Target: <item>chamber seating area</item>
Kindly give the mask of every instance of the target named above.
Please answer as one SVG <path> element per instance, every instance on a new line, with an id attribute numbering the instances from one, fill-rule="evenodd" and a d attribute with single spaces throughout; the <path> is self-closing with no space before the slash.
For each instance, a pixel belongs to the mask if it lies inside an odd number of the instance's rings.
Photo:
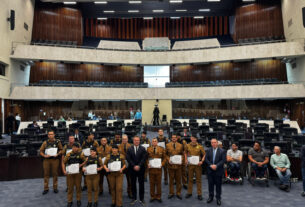
<path id="1" fill-rule="evenodd" d="M 140 120 L 110 120 L 90 121 L 82 120 L 70 122 L 60 122 L 49 120 L 43 123 L 41 127 L 34 127 L 33 124 L 29 124 L 26 128 L 20 130 L 20 134 L 13 134 L 11 137 L 11 143 L 0 144 L 0 157 L 18 156 L 23 157 L 38 156 L 39 147 L 41 146 L 42 142 L 47 139 L 47 130 L 54 130 L 57 139 L 59 139 L 64 144 L 68 142 L 68 135 L 74 132 L 75 129 L 79 129 L 80 134 L 82 135 L 85 140 L 91 130 L 95 135 L 95 139 L 99 141 L 101 138 L 105 137 L 108 139 L 108 143 L 114 138 L 115 134 L 127 134 L 130 138 L 140 133 L 142 129 L 142 125 Z M 128 142 L 132 143 L 131 138 Z"/>
<path id="2" fill-rule="evenodd" d="M 38 86 L 57 87 L 92 87 L 111 88 L 146 88 L 148 87 L 148 83 L 138 82 L 103 82 L 83 81 L 71 81 L 51 80 L 41 80 L 37 83 L 31 83 L 30 86 Z"/>
<path id="3" fill-rule="evenodd" d="M 283 82 L 275 78 L 265 78 L 267 79 L 263 79 L 243 80 L 221 80 L 211 81 L 191 82 L 174 82 L 166 83 L 166 87 L 168 88 L 181 87 L 207 87 L 224 86 L 251 85 L 270 84 L 283 84 Z"/>
<path id="4" fill-rule="evenodd" d="M 33 39 L 31 43 L 31 44 L 38 45 L 48 45 L 52 46 L 67 47 L 76 47 L 77 45 L 77 41 L 61 41 L 57 40 L 39 39 L 40 40 Z"/>
<path id="5" fill-rule="evenodd" d="M 278 120 L 269 121 L 263 120 L 237 120 L 233 119 L 227 120 L 212 118 L 208 119 L 200 120 L 193 119 L 187 120 L 171 120 L 170 125 L 172 129 L 171 133 L 180 134 L 186 127 L 190 133 L 200 138 L 200 140 L 204 146 L 209 147 L 211 138 L 216 138 L 223 142 L 223 147 L 227 150 L 233 142 L 239 143 L 239 147 L 243 152 L 247 154 L 249 148 L 253 146 L 255 140 L 258 140 L 262 142 L 264 147 L 271 153 L 274 146 L 279 146 L 282 148 L 282 152 L 286 153 L 290 156 L 297 156 L 301 146 L 305 144 L 305 137 L 298 128 L 298 126 L 292 127 L 293 122 L 289 123 Z M 191 137 L 184 137 L 189 143 Z"/>

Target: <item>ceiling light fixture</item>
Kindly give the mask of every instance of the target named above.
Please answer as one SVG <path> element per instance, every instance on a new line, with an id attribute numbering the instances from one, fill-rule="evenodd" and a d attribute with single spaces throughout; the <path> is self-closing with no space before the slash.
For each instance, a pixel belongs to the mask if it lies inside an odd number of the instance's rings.
<path id="1" fill-rule="evenodd" d="M 200 9 L 197 11 L 202 12 L 209 12 L 211 10 L 209 9 Z"/>
<path id="2" fill-rule="evenodd" d="M 141 4 L 143 2 L 141 1 L 129 1 L 130 4 Z"/>
<path id="3" fill-rule="evenodd" d="M 105 1 L 96 1 L 93 3 L 98 4 L 107 4 L 109 2 Z"/>
<path id="4" fill-rule="evenodd" d="M 128 10 L 129 13 L 138 13 L 140 11 L 138 10 Z"/>
<path id="5" fill-rule="evenodd" d="M 168 2 L 173 3 L 182 3 L 184 1 L 180 0 L 171 0 Z"/>
<path id="6" fill-rule="evenodd" d="M 75 2 L 63 2 L 64 4 L 69 5 L 74 5 L 78 3 L 74 1 Z"/>

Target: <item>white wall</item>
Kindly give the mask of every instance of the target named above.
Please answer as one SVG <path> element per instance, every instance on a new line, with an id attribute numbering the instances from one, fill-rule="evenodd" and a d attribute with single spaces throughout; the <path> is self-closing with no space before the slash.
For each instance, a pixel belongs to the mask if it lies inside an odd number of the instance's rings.
<path id="1" fill-rule="evenodd" d="M 286 66 L 287 74 L 287 78 L 289 83 L 301 83 L 305 84 L 305 56 L 296 59 L 296 68 L 292 68 L 291 64 L 287 63 Z"/>
<path id="2" fill-rule="evenodd" d="M 14 53 L 11 57 L 16 59 L 27 60 L 32 60 L 59 61 L 79 63 L 81 62 L 89 63 L 128 64 L 155 65 L 185 64 L 198 63 L 215 62 L 237 60 L 262 59 L 277 57 L 293 57 L 305 55 L 304 49 L 304 45 L 298 42 L 283 42 L 279 43 L 265 44 L 230 47 L 211 49 L 179 51 L 164 51 L 160 52 L 126 51 L 99 50 L 91 49 L 70 48 L 62 47 L 40 46 L 34 45 L 18 45 Z"/>
<path id="3" fill-rule="evenodd" d="M 8 98 L 10 91 L 11 84 L 28 84 L 29 80 L 29 67 L 25 67 L 24 71 L 20 71 L 20 62 L 15 60 L 10 60 L 11 50 L 13 42 L 23 42 L 27 44 L 31 41 L 32 27 L 33 23 L 34 7 L 34 0 L 1 0 L 0 13 L 0 49 L 0 62 L 1 62 L 7 65 L 6 70 L 6 77 L 0 76 L 0 98 Z M 10 29 L 10 24 L 7 20 L 10 14 L 10 10 L 15 10 L 15 28 L 12 32 Z M 24 23 L 28 24 L 28 31 L 24 29 Z"/>
<path id="4" fill-rule="evenodd" d="M 266 99 L 293 98 L 305 98 L 305 84 L 273 84 L 271 85 L 231 86 L 209 87 L 198 87 L 190 88 L 192 87 L 178 88 L 99 88 L 77 87 L 31 87 L 25 86 L 19 87 L 15 87 L 10 97 L 8 98 L 15 100 L 43 100 L 41 99 L 50 100 L 157 100 L 155 99 L 164 100 L 178 100 L 201 99 L 205 100 L 226 99 L 258 99 L 262 98 Z"/>
<path id="5" fill-rule="evenodd" d="M 282 0 L 282 11 L 284 30 L 285 36 L 287 40 L 292 41 L 300 41 L 300 39 L 304 39 L 305 37 L 305 29 L 303 25 L 302 12 L 302 8 L 305 7 L 305 0 Z M 289 20 L 291 24 L 289 25 Z"/>

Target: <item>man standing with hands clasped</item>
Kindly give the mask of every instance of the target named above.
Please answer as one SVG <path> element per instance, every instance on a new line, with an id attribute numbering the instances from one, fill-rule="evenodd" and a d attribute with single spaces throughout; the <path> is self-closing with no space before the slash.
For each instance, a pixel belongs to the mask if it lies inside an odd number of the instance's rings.
<path id="1" fill-rule="evenodd" d="M 58 193 L 58 179 L 59 155 L 61 155 L 62 147 L 60 140 L 55 139 L 55 135 L 54 131 L 49 131 L 48 134 L 48 140 L 43 142 L 42 146 L 40 148 L 40 155 L 44 158 L 43 162 L 44 176 L 44 190 L 42 194 L 44 195 L 48 193 L 49 189 L 48 183 L 49 185 L 50 170 L 52 171 L 53 181 L 53 189 L 54 193 Z"/>
<path id="2" fill-rule="evenodd" d="M 202 183 L 201 179 L 202 173 L 202 165 L 204 161 L 205 157 L 205 151 L 203 147 L 197 141 L 197 137 L 196 137 L 192 135 L 191 138 L 191 143 L 187 144 L 187 146 L 185 152 L 185 161 L 187 166 L 188 164 L 188 191 L 186 197 L 187 198 L 188 198 L 192 196 L 193 184 L 193 177 L 195 173 L 196 178 L 197 192 L 199 201 L 200 200 L 202 200 Z"/>
<path id="3" fill-rule="evenodd" d="M 139 186 L 139 192 L 140 202 L 143 206 L 145 204 L 144 197 L 144 181 L 145 165 L 147 157 L 147 153 L 144 147 L 140 145 L 140 138 L 136 135 L 133 139 L 133 146 L 129 148 L 128 149 L 127 151 L 126 158 L 129 164 L 128 169 L 130 173 L 131 179 L 132 191 L 133 201 L 132 199 L 131 205 L 135 204 L 137 200 L 137 190 L 136 183 L 138 178 Z"/>
<path id="4" fill-rule="evenodd" d="M 169 172 L 169 192 L 168 199 L 169 199 L 173 198 L 174 194 L 174 181 L 176 184 L 176 194 L 177 198 L 181 200 L 182 199 L 181 194 L 181 170 L 183 159 L 184 152 L 183 149 L 183 145 L 177 142 L 177 136 L 173 133 L 171 140 L 171 142 L 166 145 L 166 153 L 169 164 L 168 166 Z"/>
<path id="5" fill-rule="evenodd" d="M 218 142 L 214 137 L 211 141 L 211 147 L 207 150 L 205 160 L 208 166 L 207 168 L 209 191 L 209 197 L 207 201 L 207 203 L 211 203 L 213 201 L 214 195 L 214 186 L 216 186 L 216 193 L 217 205 L 221 205 L 221 192 L 222 178 L 224 171 L 224 164 L 226 161 L 226 155 L 223 149 L 219 148 L 218 146 Z"/>

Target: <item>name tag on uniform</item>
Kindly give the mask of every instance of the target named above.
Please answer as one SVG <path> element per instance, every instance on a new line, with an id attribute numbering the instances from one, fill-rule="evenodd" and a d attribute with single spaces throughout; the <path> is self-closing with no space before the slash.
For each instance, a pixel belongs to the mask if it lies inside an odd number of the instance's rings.
<path id="1" fill-rule="evenodd" d="M 150 160 L 149 159 L 149 163 L 151 167 L 152 168 L 161 168 L 162 166 L 161 162 L 161 158 L 155 158 Z"/>
<path id="2" fill-rule="evenodd" d="M 84 151 L 83 152 L 86 157 L 89 157 L 90 155 L 90 148 L 86 148 L 82 150 Z"/>
<path id="3" fill-rule="evenodd" d="M 49 148 L 45 150 L 45 154 L 51 156 L 56 156 L 57 154 L 57 152 L 58 148 Z"/>
<path id="4" fill-rule="evenodd" d="M 174 164 L 181 165 L 182 163 L 182 156 L 180 155 L 175 155 L 170 157 L 170 161 Z"/>
<path id="5" fill-rule="evenodd" d="M 66 151 L 66 155 L 72 151 L 72 149 L 67 149 Z"/>
<path id="6" fill-rule="evenodd" d="M 158 142 L 158 146 L 165 148 L 165 142 Z"/>
<path id="7" fill-rule="evenodd" d="M 145 149 L 147 152 L 147 148 L 149 147 L 149 144 L 142 144 L 142 145 Z"/>
<path id="8" fill-rule="evenodd" d="M 87 165 L 89 166 L 85 167 L 86 171 L 85 169 L 85 175 L 92 175 L 97 174 L 97 164 L 90 164 L 92 165 Z"/>
<path id="9" fill-rule="evenodd" d="M 121 161 L 113 161 L 115 162 L 108 163 L 108 167 L 111 172 L 115 172 L 120 171 L 121 167 Z"/>
<path id="10" fill-rule="evenodd" d="M 66 170 L 67 174 L 78 174 L 79 172 L 79 163 L 75 164 L 73 164 L 66 166 Z"/>
<path id="11" fill-rule="evenodd" d="M 199 156 L 190 156 L 189 158 L 188 156 L 188 161 L 190 165 L 198 165 L 199 163 Z"/>

